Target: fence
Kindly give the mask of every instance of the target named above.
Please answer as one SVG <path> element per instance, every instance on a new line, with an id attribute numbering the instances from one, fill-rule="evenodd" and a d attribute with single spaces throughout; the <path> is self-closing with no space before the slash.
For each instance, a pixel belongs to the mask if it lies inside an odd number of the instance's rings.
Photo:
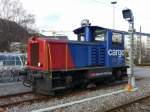
<path id="1" fill-rule="evenodd" d="M 0 82 L 7 82 L 14 81 L 18 81 L 22 80 L 22 76 L 19 75 L 19 72 L 23 70 L 25 66 L 26 62 L 26 54 L 16 53 L 0 53 Z"/>

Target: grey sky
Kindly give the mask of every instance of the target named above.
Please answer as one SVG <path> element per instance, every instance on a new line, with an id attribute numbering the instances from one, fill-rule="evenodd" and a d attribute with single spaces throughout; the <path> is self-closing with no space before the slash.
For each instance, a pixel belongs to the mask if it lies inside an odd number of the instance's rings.
<path id="1" fill-rule="evenodd" d="M 72 30 L 80 25 L 81 20 L 87 18 L 85 19 L 89 19 L 92 24 L 92 25 L 96 25 L 101 26 L 108 28 L 113 28 L 113 8 L 111 4 L 111 0 L 21 0 L 25 9 L 27 9 L 29 13 L 31 13 L 35 14 L 36 18 L 36 23 L 37 27 L 41 30 L 43 29 L 50 30 L 54 30 L 58 31 L 63 30 Z M 128 30 L 128 24 L 122 17 L 122 10 L 126 7 L 132 9 L 135 19 L 135 27 L 138 32 L 139 30 L 140 24 L 142 27 L 142 31 L 147 33 L 150 32 L 150 27 L 149 29 L 150 23 L 150 15 L 149 13 L 150 9 L 149 4 L 150 4 L 149 0 L 117 0 L 117 4 L 115 6 L 115 29 Z"/>

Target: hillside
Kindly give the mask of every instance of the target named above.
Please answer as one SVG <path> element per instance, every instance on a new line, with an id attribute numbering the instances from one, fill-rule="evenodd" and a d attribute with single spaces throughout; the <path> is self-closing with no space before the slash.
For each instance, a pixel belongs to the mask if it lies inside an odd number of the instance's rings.
<path id="1" fill-rule="evenodd" d="M 11 50 L 9 48 L 10 43 L 13 42 L 17 42 L 26 43 L 26 42 L 28 38 L 29 36 L 30 38 L 28 31 L 26 29 L 14 22 L 2 19 L 0 19 L 0 52 L 5 51 L 7 51 Z"/>

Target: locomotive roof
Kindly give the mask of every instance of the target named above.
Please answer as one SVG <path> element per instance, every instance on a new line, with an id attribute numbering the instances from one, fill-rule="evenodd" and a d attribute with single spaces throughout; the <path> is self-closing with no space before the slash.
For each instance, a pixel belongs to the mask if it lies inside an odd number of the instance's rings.
<path id="1" fill-rule="evenodd" d="M 127 35 L 130 34 L 126 31 L 123 31 L 119 30 L 111 29 L 98 26 L 90 26 L 92 30 L 93 31 L 97 29 L 104 30 L 109 30 L 123 33 Z M 84 32 L 84 27 L 79 27 L 81 28 L 78 28 L 72 31 L 76 34 L 79 34 L 80 32 Z M 134 32 L 136 33 L 134 34 L 140 35 L 140 34 L 144 36 L 150 36 L 150 33 Z"/>
<path id="2" fill-rule="evenodd" d="M 79 27 L 81 28 L 78 28 L 72 31 L 75 33 L 76 34 L 77 34 L 81 32 L 84 32 L 84 27 Z M 97 29 L 103 30 L 107 29 L 102 27 L 96 26 L 90 26 L 91 30 L 93 31 Z"/>

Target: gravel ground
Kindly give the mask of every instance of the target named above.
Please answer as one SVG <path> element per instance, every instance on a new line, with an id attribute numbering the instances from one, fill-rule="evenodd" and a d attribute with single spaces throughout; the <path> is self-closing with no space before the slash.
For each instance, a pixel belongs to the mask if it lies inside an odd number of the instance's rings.
<path id="1" fill-rule="evenodd" d="M 150 98 L 149 98 L 143 101 L 138 102 L 128 106 L 129 107 L 126 107 L 112 112 L 150 112 Z"/>
<path id="2" fill-rule="evenodd" d="M 102 112 L 114 107 L 118 105 L 122 104 L 126 102 L 130 102 L 128 101 L 133 100 L 136 98 L 141 97 L 144 95 L 149 95 L 150 93 L 150 82 L 149 84 L 150 78 L 147 78 L 143 80 L 137 82 L 138 88 L 139 88 L 138 91 L 134 92 L 125 92 L 114 95 L 110 95 L 112 96 L 102 98 L 88 102 L 87 102 L 80 104 L 76 104 L 72 106 L 70 106 L 66 108 L 62 108 L 58 110 L 55 111 L 60 112 L 95 112 Z M 50 107 L 56 105 L 62 104 L 73 101 L 80 100 L 86 98 L 88 98 L 94 96 L 101 95 L 115 91 L 119 90 L 124 88 L 124 86 L 117 86 L 119 87 L 115 87 L 111 88 L 111 87 L 104 89 L 97 90 L 85 93 L 85 94 L 79 96 L 79 95 L 70 96 L 61 98 L 62 99 L 58 98 L 51 100 L 50 100 L 47 102 L 38 102 L 31 104 L 20 105 L 12 108 L 10 108 L 6 111 L 13 112 L 29 112 L 33 110 Z"/>
<path id="3" fill-rule="evenodd" d="M 0 83 L 0 96 L 5 95 L 7 95 L 11 93 L 11 94 L 16 93 L 30 91 L 31 89 L 26 87 L 21 83 L 23 82 L 12 82 L 10 83 Z"/>

